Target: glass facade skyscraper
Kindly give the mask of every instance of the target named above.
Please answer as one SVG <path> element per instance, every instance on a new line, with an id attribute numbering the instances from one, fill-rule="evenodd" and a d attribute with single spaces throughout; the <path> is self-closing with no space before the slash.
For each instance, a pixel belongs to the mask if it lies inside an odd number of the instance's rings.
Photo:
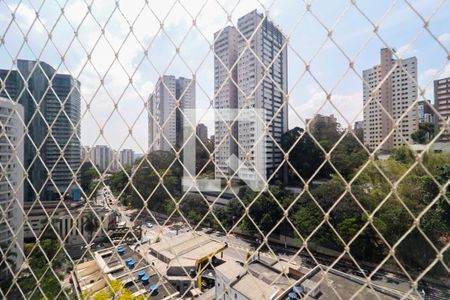
<path id="1" fill-rule="evenodd" d="M 57 199 L 74 185 L 77 179 L 76 173 L 80 165 L 80 128 L 79 124 L 80 116 L 80 83 L 69 75 L 55 73 L 55 69 L 44 62 L 25 60 L 17 60 L 17 70 L 0 70 L 0 77 L 2 81 L 0 96 L 18 101 L 24 108 L 24 120 L 26 127 L 24 149 L 24 166 L 27 171 L 29 180 L 24 183 L 24 201 L 32 201 L 37 198 L 48 200 Z"/>

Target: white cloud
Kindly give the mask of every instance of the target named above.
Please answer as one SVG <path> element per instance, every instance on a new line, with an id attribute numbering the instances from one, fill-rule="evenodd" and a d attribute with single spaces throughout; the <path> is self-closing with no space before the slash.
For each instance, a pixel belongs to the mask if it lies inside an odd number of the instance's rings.
<path id="1" fill-rule="evenodd" d="M 443 68 L 432 68 L 425 70 L 421 75 L 420 73 L 419 82 L 421 89 L 425 88 L 425 98 L 429 99 L 433 99 L 434 95 L 434 90 L 433 81 L 437 79 L 443 78 L 450 77 L 450 64 L 447 63 Z"/>
<path id="2" fill-rule="evenodd" d="M 21 2 L 23 3 L 17 4 L 7 4 L 9 11 L 6 11 L 6 14 L 2 16 L 2 20 L 6 20 L 9 22 L 11 19 L 10 13 L 15 15 L 15 22 L 13 26 L 18 26 L 24 35 L 30 30 L 29 36 L 32 36 L 36 34 L 42 34 L 45 32 L 45 28 L 42 26 L 46 26 L 46 18 L 40 15 L 39 16 L 39 21 L 36 17 L 36 10 L 28 4 Z"/>
<path id="3" fill-rule="evenodd" d="M 15 14 L 17 18 L 17 22 L 22 29 L 23 30 L 28 30 L 36 17 L 35 10 L 28 5 L 24 3 L 19 4 L 21 5 L 8 5 L 11 11 L 11 13 L 15 13 Z M 43 27 L 38 27 L 41 28 Z"/>
<path id="4" fill-rule="evenodd" d="M 420 81 L 424 84 L 428 84 L 429 82 L 439 78 L 448 77 L 450 76 L 450 64 L 447 63 L 446 65 L 441 68 L 438 69 L 434 68 L 428 69 L 425 71 L 423 73 Z"/>
<path id="5" fill-rule="evenodd" d="M 441 34 L 438 38 L 439 41 L 445 45 L 446 44 L 450 42 L 450 33 L 446 32 L 448 33 L 445 33 Z"/>
<path id="6" fill-rule="evenodd" d="M 416 51 L 414 51 L 413 46 L 412 44 L 408 43 L 396 49 L 396 55 L 400 58 L 408 58 L 406 57 L 414 56 L 416 53 Z"/>
<path id="7" fill-rule="evenodd" d="M 148 63 L 146 67 L 138 70 L 136 61 L 140 61 L 144 54 L 144 50 L 140 44 L 145 48 L 155 39 L 154 46 L 148 50 L 153 54 L 150 58 L 157 68 L 162 66 L 157 72 L 162 72 L 175 54 L 172 40 L 177 46 L 183 41 L 181 53 L 193 69 L 197 67 L 190 58 L 195 50 L 196 43 L 204 43 L 204 37 L 212 44 L 214 32 L 226 25 L 227 13 L 215 1 L 210 1 L 202 8 L 203 2 L 197 1 L 182 2 L 184 8 L 178 3 L 173 7 L 170 1 L 161 1 L 153 3 L 141 11 L 142 5 L 132 1 L 119 3 L 121 12 L 117 11 L 110 17 L 115 5 L 94 4 L 91 10 L 95 20 L 89 15 L 84 19 L 87 9 L 84 3 L 76 1 L 70 4 L 66 10 L 70 21 L 75 28 L 81 23 L 79 37 L 80 42 L 89 52 L 93 48 L 91 60 L 92 64 L 82 70 L 86 59 L 84 52 L 80 47 L 78 53 L 82 58 L 75 70 L 76 75 L 81 72 L 79 78 L 83 85 L 82 92 L 87 101 L 92 101 L 90 111 L 95 119 L 102 125 L 107 120 L 113 108 L 113 101 L 120 99 L 119 110 L 130 126 L 138 119 L 133 129 L 133 134 L 140 142 L 141 147 L 145 149 L 147 142 L 147 118 L 139 115 L 143 107 L 141 97 L 146 100 L 152 89 L 158 75 Z M 114 115 L 107 124 L 104 131 L 105 139 L 112 142 L 113 147 L 121 144 L 128 134 L 128 129 L 118 115 Z M 82 123 L 84 128 L 93 129 L 83 132 L 83 142 L 88 144 L 94 143 L 99 131 L 97 126 L 92 118 L 88 118 Z M 240 3 L 233 13 L 233 17 L 239 16 L 248 12 L 259 6 L 256 1 L 245 1 L 244 5 Z M 129 79 L 127 73 L 133 76 L 133 81 L 136 85 L 139 95 L 127 88 Z M 193 23 L 192 17 L 197 17 L 196 22 L 197 29 L 193 29 L 187 40 L 182 40 Z M 99 89 L 100 79 L 97 71 L 102 78 L 107 72 L 104 82 L 105 88 Z M 97 41 L 102 31 L 97 23 L 105 27 L 104 37 Z M 159 31 L 160 21 L 164 23 L 165 33 Z M 120 49 L 119 55 L 120 65 L 115 59 L 115 54 Z M 134 36 L 129 34 L 130 30 L 129 23 L 133 25 Z M 231 11 L 234 6 L 224 5 L 225 10 Z M 168 72 L 173 72 L 177 67 L 169 68 Z M 127 39 L 126 45 L 122 46 L 124 39 Z M 171 42 L 165 34 L 170 36 Z M 164 43 L 168 49 L 164 48 Z"/>

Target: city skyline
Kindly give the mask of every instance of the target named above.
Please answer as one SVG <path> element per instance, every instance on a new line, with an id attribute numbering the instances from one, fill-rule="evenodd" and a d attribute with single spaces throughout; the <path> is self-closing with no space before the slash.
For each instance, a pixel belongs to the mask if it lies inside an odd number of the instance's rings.
<path id="1" fill-rule="evenodd" d="M 0 209 L 0 299 L 167 299 L 274 300 L 379 298 L 384 299 L 450 299 L 450 194 L 448 190 L 450 174 L 450 3 L 441 0 L 321 1 L 272 0 L 138 1 L 0 1 Z"/>
<path id="2" fill-rule="evenodd" d="M 82 112 L 86 111 L 86 101 L 91 102 L 88 113 L 82 115 L 82 128 L 90 128 L 82 138 L 82 144 L 89 145 L 110 143 L 113 148 L 131 148 L 140 153 L 147 149 L 147 144 L 138 137 L 148 135 L 144 105 L 160 74 L 170 73 L 189 78 L 195 71 L 197 86 L 197 107 L 206 109 L 213 98 L 213 58 L 208 43 L 212 44 L 213 32 L 224 26 L 226 13 L 212 3 L 208 3 L 199 16 L 197 25 L 204 34 L 200 34 L 195 28 L 187 35 L 180 48 L 181 57 L 188 60 L 191 69 L 187 68 L 184 61 L 176 55 L 176 48 L 163 32 L 159 32 L 153 16 L 144 21 L 147 11 L 139 19 L 134 28 L 137 38 L 143 41 L 144 49 L 158 32 L 148 52 L 149 58 L 158 69 L 157 73 L 145 57 L 143 49 L 135 39 L 129 39 L 120 50 L 120 65 L 96 23 L 90 19 L 80 27 L 78 37 L 89 51 L 97 37 L 101 37 L 99 44 L 92 53 L 90 62 L 81 58 L 86 56 L 86 52 L 80 48 L 77 38 L 67 53 L 63 64 L 54 48 L 47 49 L 40 58 L 55 67 L 58 72 L 74 74 L 82 83 Z M 288 50 L 289 60 L 289 81 L 290 97 L 289 128 L 296 126 L 305 127 L 297 115 L 304 119 L 313 117 L 314 113 L 335 114 L 339 121 L 347 127 L 341 115 L 328 104 L 320 109 L 326 98 L 325 93 L 308 73 L 296 84 L 306 67 L 297 54 L 308 62 L 320 48 L 319 53 L 311 63 L 310 70 L 326 91 L 333 91 L 331 99 L 352 125 L 353 121 L 362 120 L 362 96 L 361 81 L 353 71 L 349 72 L 336 89 L 332 88 L 346 72 L 348 66 L 342 53 L 328 40 L 321 47 L 327 36 L 326 31 L 313 19 L 304 19 L 293 32 L 297 19 L 290 14 L 306 9 L 290 0 L 279 4 L 279 9 L 270 11 L 270 17 L 290 38 Z M 433 80 L 439 69 L 444 66 L 438 78 L 449 77 L 450 67 L 440 55 L 429 56 L 425 54 L 432 49 L 442 53 L 442 47 L 425 31 L 409 49 L 405 50 L 421 25 L 419 18 L 402 3 L 391 10 L 380 27 L 380 33 L 389 45 L 398 49 L 398 55 L 403 57 L 416 56 L 418 60 L 418 77 L 420 86 Z M 343 18 L 333 32 L 333 37 L 350 57 L 354 57 L 366 42 L 373 29 L 369 23 L 362 18 Z M 191 17 L 177 5 L 165 22 L 167 32 L 175 42 L 181 42 L 187 30 L 180 30 Z M 354 65 L 357 74 L 375 64 L 375 58 L 380 48 L 387 46 L 380 40 L 376 38 L 369 40 L 367 48 L 360 53 Z M 127 31 L 126 22 L 114 15 L 105 30 L 105 35 L 117 51 Z M 321 18 L 327 20 L 326 25 L 331 28 L 339 13 L 346 8 L 345 2 L 337 1 L 331 5 L 313 4 L 310 8 L 321 12 Z M 444 25 L 449 9 L 441 9 L 432 21 L 433 32 L 442 44 L 448 48 L 450 37 Z M 28 43 L 34 49 L 41 49 L 44 41 L 49 37 L 38 24 L 32 28 Z M 24 31 L 32 24 L 31 7 L 24 4 L 17 11 L 17 22 Z M 66 15 L 71 22 L 78 23 L 86 10 L 82 3 L 74 2 L 66 8 Z M 58 23 L 53 33 L 54 42 L 65 50 L 67 44 L 60 39 L 74 30 L 67 24 Z M 244 4 L 239 4 L 232 14 L 232 21 L 236 26 L 237 18 L 256 8 L 266 10 L 260 4 L 249 1 Z M 360 4 L 362 11 L 370 10 L 372 19 L 379 20 L 389 6 L 365 4 Z M 14 53 L 20 45 L 11 39 L 14 33 L 21 35 L 14 23 L 5 36 L 9 52 Z M 51 13 L 55 9 L 44 5 L 39 18 L 45 24 L 52 24 L 55 20 Z M 415 4 L 426 16 L 431 13 L 437 2 L 421 1 Z M 99 20 L 104 20 L 111 11 L 108 6 L 101 10 L 94 4 L 92 8 Z M 0 60 L 0 67 L 9 69 L 12 65 L 7 52 L 2 48 L 4 56 Z M 139 8 L 129 4 L 122 4 L 123 9 L 132 17 Z M 21 57 L 32 60 L 34 56 L 28 48 L 21 51 Z M 432 100 L 433 88 L 431 82 L 426 91 L 427 98 Z M 122 99 L 117 108 L 121 115 L 116 112 L 112 100 Z M 410 27 L 395 26 L 399 22 L 409 22 Z M 358 13 L 353 7 L 348 14 L 358 17 Z M 128 125 L 133 127 L 133 138 L 129 137 Z M 167 11 L 166 3 L 154 8 Z M 360 30 L 352 30 L 355 20 L 360 26 Z M 110 35 L 115 27 L 119 29 L 115 38 Z M 293 5 L 300 10 L 283 9 L 288 5 Z M 200 10 L 196 3 L 191 6 L 193 12 Z M 100 86 L 100 79 L 105 73 L 104 86 Z M 211 128 L 212 121 L 200 120 Z M 134 86 L 129 86 L 129 78 L 132 74 Z M 0 19 L 0 24 L 6 24 L 7 16 Z M 232 4 L 225 3 L 224 8 L 231 10 Z M 15 8 L 13 1 L 5 11 Z M 306 27 L 311 34 L 302 35 Z M 105 138 L 99 136 L 100 126 Z M 206 60 L 196 69 L 206 55 Z M 103 128 L 104 121 L 110 119 Z M 211 18 L 202 18 L 211 14 Z M 147 25 L 144 30 L 143 21 Z"/>

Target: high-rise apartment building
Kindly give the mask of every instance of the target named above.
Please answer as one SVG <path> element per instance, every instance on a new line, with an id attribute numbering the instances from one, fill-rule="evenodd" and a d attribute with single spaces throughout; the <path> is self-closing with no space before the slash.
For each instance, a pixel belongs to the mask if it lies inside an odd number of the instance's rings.
<path id="1" fill-rule="evenodd" d="M 178 147 L 183 143 L 183 134 L 185 123 L 188 119 L 195 117 L 195 114 L 189 113 L 189 116 L 182 114 L 182 111 L 195 109 L 196 105 L 195 80 L 189 79 L 183 77 L 179 77 L 176 81 L 176 99 L 179 99 L 179 107 L 181 108 L 176 110 L 176 137 L 177 135 L 176 143 Z M 194 128 L 192 129 L 195 133 L 195 124 L 193 124 Z"/>
<path id="2" fill-rule="evenodd" d="M 90 149 L 90 154 L 92 163 L 97 167 L 99 171 L 112 170 L 114 166 L 113 165 L 112 160 L 113 162 L 113 152 L 111 148 L 106 145 L 96 145 Z"/>
<path id="3" fill-rule="evenodd" d="M 398 60 L 393 58 L 394 49 L 383 48 L 380 52 L 380 64 L 363 71 L 363 77 L 364 81 L 363 88 L 364 118 L 364 143 L 370 148 L 377 148 L 380 144 L 382 150 L 389 151 L 396 147 L 412 142 L 411 135 L 418 127 L 418 110 L 417 103 L 414 103 L 418 96 L 417 77 L 417 59 L 414 57 Z M 397 129 L 394 124 L 399 121 Z"/>
<path id="4" fill-rule="evenodd" d="M 214 61 L 214 108 L 217 110 L 234 110 L 238 109 L 237 80 L 238 34 L 236 27 L 228 26 L 219 31 L 214 34 L 214 50 L 215 54 Z M 231 118 L 226 118 L 226 113 L 222 114 L 218 113 L 215 118 L 214 138 L 215 146 L 215 177 L 230 177 L 234 172 L 227 164 L 228 158 L 232 155 L 238 155 L 237 141 L 238 129 L 238 123 Z"/>
<path id="5" fill-rule="evenodd" d="M 311 119 L 305 119 L 305 122 L 310 126 L 308 127 L 313 128 L 315 127 L 317 123 L 322 123 L 328 125 L 332 125 L 336 126 L 337 122 L 337 118 L 332 114 L 328 116 L 319 114 L 315 114 L 313 118 Z"/>
<path id="6" fill-rule="evenodd" d="M 195 109 L 195 80 L 181 77 L 177 78 L 171 75 L 164 75 L 157 82 L 154 93 L 150 96 L 148 104 L 149 116 L 149 126 L 148 130 L 149 138 L 149 151 L 161 150 L 168 151 L 176 149 L 177 145 L 182 141 L 182 137 L 184 118 L 181 112 L 185 109 Z"/>
<path id="7" fill-rule="evenodd" d="M 202 123 L 199 123 L 196 128 L 196 133 L 197 137 L 201 140 L 205 140 L 208 139 L 208 129 L 206 125 Z"/>
<path id="8" fill-rule="evenodd" d="M 362 129 L 360 130 L 364 129 L 364 121 L 355 121 L 354 126 L 354 130 L 358 130 Z"/>
<path id="9" fill-rule="evenodd" d="M 287 50 L 285 46 L 286 39 L 282 32 L 269 20 L 263 15 L 254 10 L 238 19 L 237 28 L 240 34 L 236 32 L 236 28 L 228 27 L 215 34 L 215 44 L 214 49 L 219 59 L 215 58 L 215 88 L 216 92 L 215 107 L 228 109 L 230 108 L 264 110 L 264 115 L 261 116 L 263 125 L 255 116 L 254 120 L 237 121 L 237 130 L 236 134 L 226 126 L 215 126 L 215 136 L 216 144 L 220 143 L 224 138 L 230 136 L 237 137 L 239 147 L 234 148 L 225 144 L 222 156 L 219 145 L 215 160 L 219 169 L 228 170 L 227 162 L 231 154 L 237 153 L 239 160 L 245 162 L 247 169 L 240 169 L 239 178 L 250 180 L 255 179 L 254 169 L 263 170 L 260 175 L 264 178 L 271 176 L 283 162 L 282 154 L 275 142 L 281 143 L 282 134 L 287 131 L 288 121 L 287 106 L 282 106 L 285 100 L 284 94 L 287 93 Z M 261 139 L 261 128 L 263 132 L 266 125 L 268 129 L 266 134 Z M 223 90 L 223 84 L 227 89 Z M 222 176 L 216 171 L 216 175 Z"/>
<path id="10" fill-rule="evenodd" d="M 120 153 L 119 160 L 123 167 L 131 167 L 134 163 L 134 151 L 131 149 L 124 149 L 120 151 Z"/>
<path id="11" fill-rule="evenodd" d="M 2 260 L 6 257 L 5 262 L 0 264 L 0 281 L 11 276 L 11 271 L 14 272 L 19 269 L 23 261 L 22 251 L 18 250 L 23 248 L 23 214 L 21 208 L 23 205 L 23 189 L 24 173 L 21 166 L 21 162 L 23 162 L 23 142 L 24 128 L 22 123 L 23 117 L 23 107 L 14 101 L 0 97 L 0 205 L 1 209 L 0 213 L 5 215 L 0 218 L 0 246 L 4 255 L 2 255 Z M 7 265 L 11 268 L 10 270 Z"/>
<path id="12" fill-rule="evenodd" d="M 0 89 L 0 96 L 18 101 L 24 108 L 24 118 L 27 125 L 24 149 L 24 165 L 28 170 L 28 177 L 32 186 L 26 181 L 25 186 L 24 197 L 25 201 L 32 201 L 38 196 L 42 199 L 50 200 L 55 199 L 60 199 L 60 194 L 70 192 L 70 188 L 75 187 L 77 178 L 74 174 L 79 169 L 81 156 L 80 141 L 80 83 L 69 75 L 59 74 L 49 65 L 44 62 L 17 60 L 17 70 L 0 70 L 0 78 L 5 86 Z"/>
<path id="13" fill-rule="evenodd" d="M 423 100 L 418 102 L 418 115 L 419 123 L 434 123 L 434 113 L 432 109 L 432 105 L 430 100 Z"/>
<path id="14" fill-rule="evenodd" d="M 440 116 L 436 121 L 439 127 L 439 130 L 442 130 L 444 127 L 446 131 L 440 136 L 440 141 L 445 142 L 450 142 L 450 131 L 448 127 L 448 121 L 450 118 L 450 77 L 439 79 L 434 81 L 434 91 L 435 107 L 438 112 Z"/>

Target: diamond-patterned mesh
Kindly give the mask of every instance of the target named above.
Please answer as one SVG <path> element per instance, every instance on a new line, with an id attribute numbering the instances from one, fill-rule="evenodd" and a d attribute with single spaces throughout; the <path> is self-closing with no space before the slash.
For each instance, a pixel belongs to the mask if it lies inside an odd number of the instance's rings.
<path id="1" fill-rule="evenodd" d="M 195 299 L 450 299 L 450 203 L 449 199 L 450 157 L 449 117 L 450 105 L 449 31 L 450 5 L 446 0 L 420 1 L 395 0 L 377 1 L 218 1 L 154 1 L 21 0 L 0 2 L 0 297 L 7 299 Z"/>

